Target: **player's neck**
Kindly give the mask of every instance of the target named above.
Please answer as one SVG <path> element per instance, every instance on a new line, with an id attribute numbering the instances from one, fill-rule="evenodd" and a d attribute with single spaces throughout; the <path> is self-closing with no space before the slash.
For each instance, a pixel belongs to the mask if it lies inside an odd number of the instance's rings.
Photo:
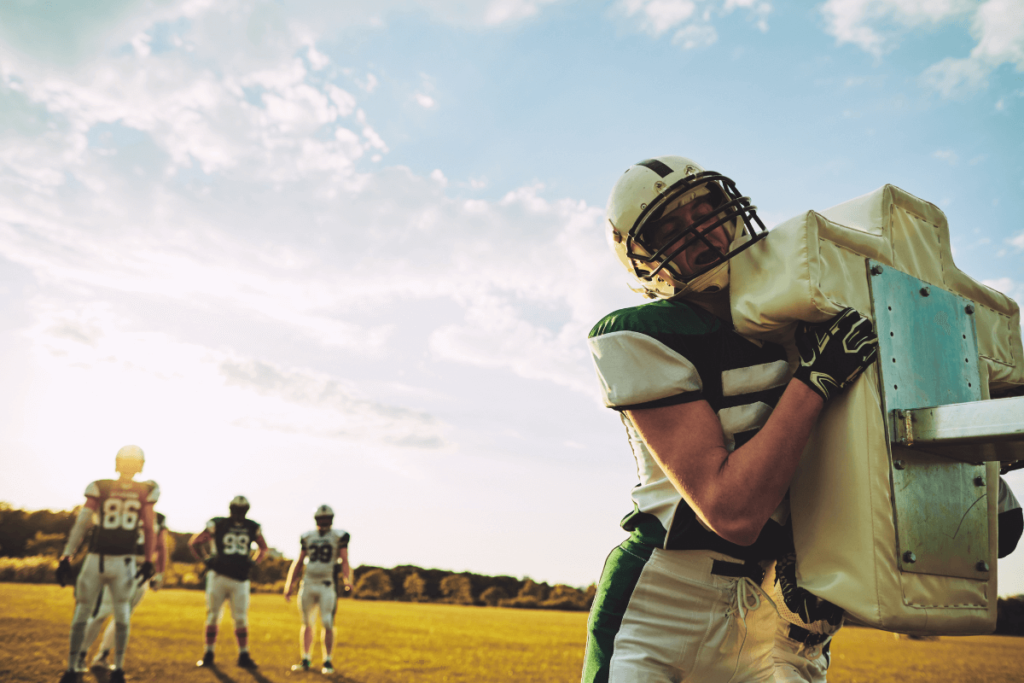
<path id="1" fill-rule="evenodd" d="M 133 481 L 136 473 L 131 473 L 119 472 L 119 483 L 127 483 Z"/>
<path id="2" fill-rule="evenodd" d="M 696 293 L 686 296 L 686 300 L 704 309 L 730 325 L 732 325 L 732 317 L 729 288 L 727 287 L 719 292 L 711 293 Z"/>

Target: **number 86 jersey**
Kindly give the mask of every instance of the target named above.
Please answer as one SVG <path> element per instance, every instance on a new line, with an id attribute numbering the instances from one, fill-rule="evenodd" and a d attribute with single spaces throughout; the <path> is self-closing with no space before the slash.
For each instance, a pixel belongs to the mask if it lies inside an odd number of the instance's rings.
<path id="1" fill-rule="evenodd" d="M 159 497 L 159 488 L 154 481 L 141 482 L 104 479 L 91 482 L 85 492 L 85 496 L 98 502 L 97 509 L 93 514 L 94 525 L 89 543 L 89 552 L 110 555 L 130 555 L 135 553 L 138 540 L 142 507 L 156 503 Z"/>
<path id="2" fill-rule="evenodd" d="M 305 579 L 315 579 L 332 580 L 334 566 L 340 554 L 340 549 L 348 547 L 350 536 L 347 531 L 331 528 L 324 532 L 316 529 L 304 533 L 300 538 L 301 549 L 306 553 L 305 566 Z"/>

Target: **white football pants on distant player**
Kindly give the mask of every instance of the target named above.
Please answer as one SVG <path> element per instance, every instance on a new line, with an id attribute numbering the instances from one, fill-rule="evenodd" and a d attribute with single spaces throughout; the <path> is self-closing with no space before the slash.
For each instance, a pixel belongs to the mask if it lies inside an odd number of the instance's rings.
<path id="1" fill-rule="evenodd" d="M 96 638 L 105 620 L 113 613 L 113 602 L 110 590 L 102 590 L 99 600 L 87 623 L 84 640 L 81 647 L 82 652 L 88 652 Z M 148 581 L 140 582 L 134 579 L 131 599 L 129 603 L 130 614 L 134 611 L 150 587 Z M 107 625 L 103 638 L 96 656 L 97 660 L 105 652 L 112 650 L 114 643 L 115 623 L 112 619 Z"/>
<path id="2" fill-rule="evenodd" d="M 307 628 L 311 628 L 313 624 L 314 609 L 319 606 L 321 625 L 328 630 L 333 629 L 334 615 L 337 602 L 337 597 L 333 581 L 329 579 L 307 578 L 302 581 L 299 592 L 299 601 L 303 624 Z"/>
<path id="3" fill-rule="evenodd" d="M 207 625 L 214 625 L 218 623 L 223 603 L 230 600 L 231 613 L 236 629 L 246 627 L 250 596 L 250 580 L 241 581 L 210 571 L 207 576 L 206 589 L 207 615 Z"/>

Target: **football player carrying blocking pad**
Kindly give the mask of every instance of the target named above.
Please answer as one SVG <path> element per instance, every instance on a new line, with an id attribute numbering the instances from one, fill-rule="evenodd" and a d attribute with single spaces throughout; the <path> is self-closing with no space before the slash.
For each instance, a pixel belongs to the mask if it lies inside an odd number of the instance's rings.
<path id="1" fill-rule="evenodd" d="M 257 522 L 246 518 L 250 505 L 245 496 L 236 496 L 229 504 L 230 517 L 215 517 L 208 521 L 206 529 L 194 535 L 189 541 L 189 547 L 194 556 L 207 566 L 206 593 L 207 612 L 205 632 L 206 651 L 196 666 L 209 667 L 214 666 L 214 651 L 220 614 L 225 601 L 229 601 L 239 649 L 238 666 L 251 669 L 258 667 L 249 654 L 247 621 L 250 593 L 249 571 L 265 557 L 268 548 Z M 254 541 L 258 545 L 256 557 L 251 557 L 251 545 Z"/>
<path id="2" fill-rule="evenodd" d="M 161 584 L 168 561 L 166 518 L 162 513 L 155 512 L 154 532 L 156 537 L 154 566 L 155 574 L 148 582 L 144 581 L 134 583 L 130 602 L 130 612 L 133 613 L 149 589 L 157 590 Z M 87 670 L 85 664 L 87 653 L 107 618 L 111 615 L 113 607 L 110 590 L 102 590 L 95 609 L 92 613 L 87 624 L 77 669 L 80 673 Z M 97 675 L 108 669 L 108 657 L 113 648 L 115 632 L 115 623 L 111 619 L 106 629 L 99 649 L 91 665 Z M 145 560 L 144 553 L 144 534 L 140 528 L 138 543 L 136 547 L 137 562 L 141 563 Z"/>
<path id="3" fill-rule="evenodd" d="M 85 492 L 86 501 L 73 526 L 58 566 L 57 577 L 62 588 L 67 583 L 72 572 L 70 561 L 90 526 L 89 549 L 75 585 L 75 608 L 71 626 L 68 669 L 61 678 L 61 683 L 73 683 L 78 680 L 75 668 L 78 662 L 88 619 L 103 589 L 110 591 L 115 628 L 115 661 L 109 679 L 110 683 L 121 683 L 125 680 L 123 666 L 130 629 L 130 599 L 136 582 L 148 580 L 154 573 L 152 561 L 155 539 L 153 528 L 153 506 L 159 498 L 159 489 L 155 482 L 135 482 L 133 477 L 143 470 L 144 454 L 141 448 L 131 445 L 121 448 L 116 454 L 115 465 L 120 477 L 116 480 L 98 480 L 89 484 Z M 143 562 L 136 571 L 135 553 L 140 527 L 144 538 Z"/>
<path id="4" fill-rule="evenodd" d="M 583 681 L 641 682 L 696 681 L 775 681 L 777 614 L 761 585 L 767 566 L 793 549 L 784 497 L 822 405 L 849 384 L 875 359 L 878 344 L 869 321 L 850 308 L 823 325 L 804 325 L 796 332 L 802 365 L 792 378 L 783 347 L 742 337 L 732 330 L 728 288 L 730 258 L 767 234 L 748 198 L 740 195 L 731 180 L 682 157 L 660 157 L 631 166 L 614 186 L 607 208 L 609 238 L 618 258 L 655 302 L 611 313 L 592 329 L 589 342 L 607 405 L 620 413 L 641 479 L 632 494 L 634 509 L 621 523 L 631 536 L 609 554 L 590 616 Z M 793 600 L 792 613 L 803 609 L 813 621 L 829 615 L 826 604 L 786 589 Z M 814 660 L 823 674 L 828 658 L 818 650 Z"/>
<path id="5" fill-rule="evenodd" d="M 350 537 L 347 531 L 332 529 L 334 513 L 328 505 L 321 505 L 315 512 L 314 517 L 317 528 L 300 535 L 300 553 L 290 567 L 284 590 L 284 598 L 289 602 L 296 581 L 299 567 L 305 564 L 304 573 L 299 591 L 299 604 L 302 617 L 300 636 L 302 647 L 302 659 L 300 664 L 292 666 L 292 671 L 308 671 L 311 665 L 310 654 L 313 638 L 313 611 L 318 605 L 322 628 L 323 674 L 333 674 L 334 670 L 331 660 L 334 641 L 334 617 L 337 603 L 339 574 L 346 592 L 352 588 L 352 575 L 348 557 L 348 545 Z"/>

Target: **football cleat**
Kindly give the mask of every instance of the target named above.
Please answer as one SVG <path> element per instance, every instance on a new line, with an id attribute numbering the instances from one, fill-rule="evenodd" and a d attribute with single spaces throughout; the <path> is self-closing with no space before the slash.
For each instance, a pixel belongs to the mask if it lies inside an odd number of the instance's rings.
<path id="1" fill-rule="evenodd" d="M 305 671 L 309 671 L 311 667 L 311 661 L 307 658 L 303 658 L 300 664 L 292 665 L 290 669 L 294 672 Z"/>
<path id="2" fill-rule="evenodd" d="M 74 670 L 70 669 L 65 671 L 60 680 L 59 683 L 78 683 L 79 677 L 77 673 Z"/>
<path id="3" fill-rule="evenodd" d="M 248 652 L 241 652 L 238 657 L 237 666 L 248 669 L 254 669 L 258 667 L 258 666 L 252 659 Z"/>
<path id="4" fill-rule="evenodd" d="M 334 669 L 330 660 L 328 659 L 323 662 L 323 666 L 320 672 L 325 675 L 329 675 L 335 673 Z"/>
<path id="5" fill-rule="evenodd" d="M 74 669 L 75 673 L 84 673 L 89 670 L 86 664 L 87 653 L 81 651 Z"/>
<path id="6" fill-rule="evenodd" d="M 111 670 L 109 676 L 108 683 L 125 683 L 125 674 L 123 669 L 116 668 Z"/>
<path id="7" fill-rule="evenodd" d="M 203 658 L 196 663 L 197 667 L 214 667 L 214 654 L 211 650 L 204 653 Z"/>

